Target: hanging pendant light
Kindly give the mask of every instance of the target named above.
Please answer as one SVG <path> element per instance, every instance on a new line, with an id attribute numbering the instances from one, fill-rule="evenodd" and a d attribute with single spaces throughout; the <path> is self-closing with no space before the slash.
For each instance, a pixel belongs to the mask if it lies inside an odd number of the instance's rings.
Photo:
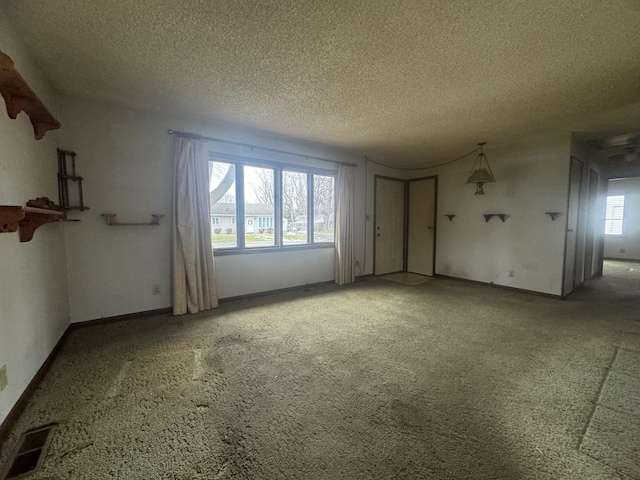
<path id="1" fill-rule="evenodd" d="M 475 195 L 484 195 L 483 185 L 486 183 L 492 183 L 496 182 L 495 178 L 489 165 L 486 157 L 483 151 L 483 146 L 488 142 L 481 142 L 477 144 L 480 146 L 480 152 L 475 161 L 473 169 L 466 183 L 471 184 L 475 183 L 477 187 Z"/>

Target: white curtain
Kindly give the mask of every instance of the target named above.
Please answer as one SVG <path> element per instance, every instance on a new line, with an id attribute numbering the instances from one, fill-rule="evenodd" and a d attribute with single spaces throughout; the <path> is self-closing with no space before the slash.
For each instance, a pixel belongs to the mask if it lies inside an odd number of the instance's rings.
<path id="1" fill-rule="evenodd" d="M 181 315 L 187 313 L 196 313 L 202 310 L 209 310 L 218 306 L 217 288 L 215 284 L 210 220 L 208 158 L 205 143 L 198 139 L 175 136 L 174 174 L 173 239 L 172 249 L 173 303 L 173 315 Z"/>
<path id="2" fill-rule="evenodd" d="M 351 283 L 355 282 L 354 253 L 353 213 L 354 195 L 354 167 L 340 165 L 338 168 L 338 173 L 336 195 L 336 230 L 335 235 L 336 239 L 335 250 L 335 282 L 339 285 Z"/>

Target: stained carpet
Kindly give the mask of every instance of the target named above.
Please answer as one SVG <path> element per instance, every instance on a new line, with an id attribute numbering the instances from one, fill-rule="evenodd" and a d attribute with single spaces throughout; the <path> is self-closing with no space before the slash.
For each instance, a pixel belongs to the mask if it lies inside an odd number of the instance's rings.
<path id="1" fill-rule="evenodd" d="M 58 425 L 42 469 L 29 479 L 510 479 L 640 479 L 640 402 L 638 397 L 640 345 L 639 296 L 631 290 L 612 293 L 598 287 L 613 282 L 605 276 L 564 301 L 440 278 L 412 288 L 376 279 L 343 287 L 331 286 L 227 303 L 212 313 L 175 318 L 163 316 L 74 330 L 1 451 L 0 464 L 5 464 L 20 432 L 55 421 Z"/>

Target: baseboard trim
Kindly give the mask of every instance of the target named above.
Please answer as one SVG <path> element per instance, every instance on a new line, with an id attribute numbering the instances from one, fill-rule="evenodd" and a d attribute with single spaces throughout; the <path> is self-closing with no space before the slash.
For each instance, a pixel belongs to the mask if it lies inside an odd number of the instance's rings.
<path id="1" fill-rule="evenodd" d="M 493 283 L 474 280 L 458 277 L 440 274 L 434 274 L 434 277 L 438 278 L 449 279 L 464 282 L 493 287 L 505 290 L 529 294 L 532 295 L 555 299 L 561 299 L 564 298 L 560 295 L 552 294 L 514 287 L 506 286 Z"/>
<path id="2" fill-rule="evenodd" d="M 369 278 L 371 278 L 375 276 L 374 274 L 364 274 L 356 276 L 355 281 L 356 282 L 360 282 L 364 281 Z"/>
<path id="3" fill-rule="evenodd" d="M 640 262 L 640 259 L 626 258 L 605 257 L 604 257 L 603 260 L 615 261 L 626 262 L 634 262 L 632 263 Z"/>
<path id="4" fill-rule="evenodd" d="M 135 319 L 158 315 L 172 314 L 173 309 L 170 307 L 164 308 L 132 313 L 96 319 L 72 323 L 70 325 L 70 330 L 74 330 L 97 325 L 101 325 L 120 322 Z"/>
<path id="5" fill-rule="evenodd" d="M 70 325 L 64 332 L 50 353 L 18 399 L 0 426 L 0 445 L 5 445 L 9 434 L 26 407 L 33 394 L 50 368 L 72 329 Z"/>
<path id="6" fill-rule="evenodd" d="M 275 294 L 284 293 L 293 291 L 306 290 L 306 289 L 311 290 L 316 288 L 335 284 L 335 280 L 329 280 L 331 281 L 320 282 L 277 289 L 234 296 L 223 298 L 219 300 L 219 304 L 224 304 L 242 300 L 257 298 L 268 296 Z"/>

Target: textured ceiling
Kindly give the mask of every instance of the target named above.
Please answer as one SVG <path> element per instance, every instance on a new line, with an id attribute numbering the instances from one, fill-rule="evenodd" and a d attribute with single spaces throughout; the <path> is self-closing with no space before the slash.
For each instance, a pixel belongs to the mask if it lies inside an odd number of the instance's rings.
<path id="1" fill-rule="evenodd" d="M 640 101 L 640 2 L 633 0 L 414 0 L 231 0 L 227 1 L 195 0 L 0 0 L 11 20 L 56 88 L 62 92 L 150 109 L 211 118 L 343 148 L 397 165 L 422 164 L 472 149 L 479 140 L 502 144 L 519 136 L 555 128 L 572 129 L 587 118 Z"/>

